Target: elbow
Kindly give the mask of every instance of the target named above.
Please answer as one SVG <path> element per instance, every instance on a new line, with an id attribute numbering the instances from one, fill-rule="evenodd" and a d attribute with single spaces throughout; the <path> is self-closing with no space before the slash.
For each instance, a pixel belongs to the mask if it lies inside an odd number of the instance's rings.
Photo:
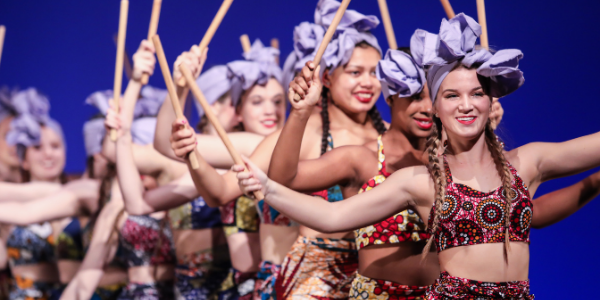
<path id="1" fill-rule="evenodd" d="M 143 205 L 125 205 L 124 210 L 130 215 L 136 216 L 140 215 L 144 215 L 149 214 L 155 212 L 142 206 Z"/>
<path id="2" fill-rule="evenodd" d="M 223 201 L 225 200 L 219 197 L 215 197 L 211 195 L 202 195 L 202 197 L 207 205 L 212 208 L 217 208 L 224 205 L 228 203 L 228 201 Z"/>

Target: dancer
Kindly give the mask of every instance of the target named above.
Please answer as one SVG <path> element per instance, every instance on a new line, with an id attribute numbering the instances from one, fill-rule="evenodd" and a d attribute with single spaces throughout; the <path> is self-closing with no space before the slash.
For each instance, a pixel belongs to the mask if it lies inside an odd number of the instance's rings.
<path id="1" fill-rule="evenodd" d="M 379 23 L 375 16 L 364 16 L 357 12 L 348 10 L 342 20 L 336 39 L 332 40 L 330 47 L 337 50 L 326 52 L 324 59 L 327 63 L 327 69 L 322 76 L 329 82 L 323 96 L 321 115 L 314 114 L 308 122 L 308 127 L 303 138 L 302 159 L 316 158 L 334 147 L 346 145 L 361 145 L 369 141 L 376 140 L 379 132 L 385 131 L 385 126 L 374 106 L 381 89 L 379 82 L 375 77 L 375 68 L 381 56 L 381 52 L 374 36 L 367 31 Z M 294 243 L 292 250 L 286 257 L 281 277 L 277 279 L 277 296 L 281 297 L 289 295 L 298 297 L 317 296 L 339 298 L 347 298 L 350 286 L 357 263 L 355 246 L 350 233 L 325 234 L 314 231 L 306 227 L 300 227 L 301 235 Z M 295 52 L 286 60 L 286 70 L 293 72 L 300 69 L 314 53 L 340 2 L 335 1 L 320 1 L 317 6 L 315 24 L 304 23 L 296 28 Z M 211 168 L 201 166 L 199 170 L 191 170 L 196 185 L 210 205 L 222 205 L 239 196 L 240 191 L 232 187 L 237 184 L 234 174 L 227 174 L 219 178 Z M 172 146 L 178 156 L 182 157 L 192 150 L 196 139 L 189 130 L 176 131 L 181 123 L 175 121 Z M 265 171 L 268 167 L 272 151 L 279 136 L 279 132 L 268 136 L 258 147 L 250 158 L 259 164 Z M 331 201 L 342 200 L 339 188 L 335 187 L 317 194 Z M 285 217 L 260 201 L 258 210 L 266 216 Z M 294 271 L 297 265 L 299 271 Z"/>
<path id="2" fill-rule="evenodd" d="M 246 193 L 263 188 L 267 202 L 300 222 L 324 230 L 351 229 L 382 220 L 390 213 L 411 207 L 424 219 L 429 219 L 429 231 L 433 234 L 425 248 L 425 254 L 435 238 L 442 275 L 428 291 L 427 299 L 471 297 L 518 298 L 531 299 L 528 280 L 529 232 L 532 214 L 530 197 L 542 181 L 579 172 L 600 165 L 600 157 L 595 150 L 600 145 L 598 133 L 562 143 L 532 143 L 504 153 L 489 124 L 488 117 L 493 97 L 506 96 L 517 89 L 524 81 L 517 64 L 522 55 L 519 50 L 503 50 L 492 54 L 482 49 L 473 48 L 481 27 L 472 19 L 460 13 L 454 19 L 442 22 L 440 37 L 420 30 L 416 32 L 411 43 L 411 49 L 415 57 L 425 58 L 424 64 L 429 66 L 427 81 L 434 104 L 433 133 L 428 146 L 429 165 L 405 168 L 394 173 L 378 187 L 340 203 L 324 203 L 286 189 L 270 180 L 248 160 L 254 173 L 240 172 L 238 176 Z M 441 140 L 442 127 L 448 135 L 447 145 L 442 149 Z M 235 171 L 242 171 L 242 166 L 235 166 Z"/>

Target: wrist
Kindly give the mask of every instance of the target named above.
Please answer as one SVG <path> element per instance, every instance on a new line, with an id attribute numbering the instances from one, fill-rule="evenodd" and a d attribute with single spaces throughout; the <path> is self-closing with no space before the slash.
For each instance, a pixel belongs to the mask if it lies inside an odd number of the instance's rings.
<path id="1" fill-rule="evenodd" d="M 294 117 L 299 118 L 302 120 L 308 120 L 308 119 L 312 113 L 314 106 L 307 106 L 309 107 L 299 108 L 300 109 L 294 108 L 293 107 L 290 113 L 290 117 Z"/>

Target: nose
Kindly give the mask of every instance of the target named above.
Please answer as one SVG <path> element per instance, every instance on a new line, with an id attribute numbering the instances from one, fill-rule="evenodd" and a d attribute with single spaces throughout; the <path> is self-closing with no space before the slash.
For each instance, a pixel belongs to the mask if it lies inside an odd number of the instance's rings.
<path id="1" fill-rule="evenodd" d="M 472 101 L 471 97 L 467 95 L 465 95 L 461 97 L 460 102 L 458 108 L 460 113 L 467 113 L 472 111 L 474 107 Z"/>
<path id="2" fill-rule="evenodd" d="M 378 80 L 369 75 L 371 74 L 367 72 L 364 72 L 362 76 L 360 78 L 360 85 L 362 88 L 371 89 L 373 88 L 374 84 L 374 80 Z"/>
<path id="3" fill-rule="evenodd" d="M 266 101 L 266 104 L 264 108 L 264 114 L 269 116 L 275 114 L 277 108 L 275 103 L 272 101 Z"/>
<path id="4" fill-rule="evenodd" d="M 432 112 L 432 103 L 431 101 L 427 99 L 422 99 L 424 100 L 420 101 L 420 113 L 425 114 L 423 115 L 431 116 Z"/>

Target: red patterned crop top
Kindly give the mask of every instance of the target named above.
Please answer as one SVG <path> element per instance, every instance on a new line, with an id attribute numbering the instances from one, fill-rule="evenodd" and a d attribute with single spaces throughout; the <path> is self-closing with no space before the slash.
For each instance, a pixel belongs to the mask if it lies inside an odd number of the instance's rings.
<path id="1" fill-rule="evenodd" d="M 444 156 L 444 165 L 446 173 L 446 195 L 444 199 L 438 227 L 434 234 L 438 252 L 454 247 L 488 243 L 502 243 L 505 239 L 505 193 L 501 186 L 490 192 L 485 193 L 473 189 L 466 185 L 454 182 L 447 162 Z M 514 167 L 508 164 L 513 177 L 512 188 L 516 195 L 512 201 L 510 217 L 510 241 L 524 242 L 529 243 L 530 226 L 533 214 L 531 198 L 528 189 Z M 435 215 L 435 203 L 431 210 L 429 222 L 430 228 Z"/>
<path id="2" fill-rule="evenodd" d="M 417 242 L 428 239 L 429 235 L 425 230 L 424 222 L 420 218 L 414 211 L 407 209 L 379 223 L 356 230 L 355 231 L 355 239 L 358 250 L 372 244 L 391 244 L 409 241 Z M 368 191 L 380 184 L 391 174 L 386 171 L 386 166 L 385 157 L 381 134 L 378 138 L 378 174 L 365 183 L 358 192 L 361 193 Z"/>

